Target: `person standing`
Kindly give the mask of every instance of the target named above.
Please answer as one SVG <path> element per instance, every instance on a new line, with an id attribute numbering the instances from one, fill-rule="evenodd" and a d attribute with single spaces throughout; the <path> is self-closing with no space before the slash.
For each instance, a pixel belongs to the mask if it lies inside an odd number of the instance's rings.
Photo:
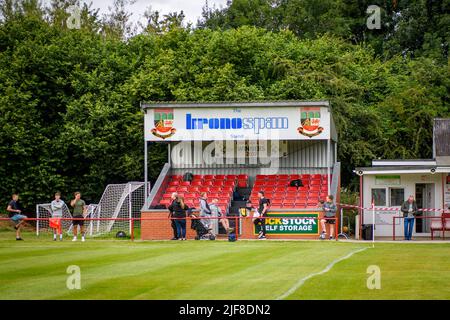
<path id="1" fill-rule="evenodd" d="M 51 224 L 54 226 L 53 231 L 53 241 L 57 241 L 57 235 L 59 238 L 61 242 L 63 238 L 62 232 L 61 219 L 63 216 L 63 208 L 65 204 L 63 200 L 61 200 L 61 194 L 58 192 L 55 193 L 55 198 L 51 203 L 51 212 L 53 221 Z"/>
<path id="2" fill-rule="evenodd" d="M 211 215 L 211 210 L 207 201 L 207 194 L 206 192 L 202 192 L 201 194 L 200 201 L 200 218 L 202 223 L 206 228 L 207 229 L 211 229 L 211 222 L 209 218 Z"/>
<path id="3" fill-rule="evenodd" d="M 9 203 L 7 207 L 8 214 L 10 219 L 12 220 L 15 225 L 14 227 L 16 231 L 16 240 L 20 241 L 22 240 L 20 231 L 25 219 L 28 217 L 22 214 L 22 208 L 20 203 L 19 202 L 19 195 L 17 194 L 12 194 L 12 199 Z"/>
<path id="4" fill-rule="evenodd" d="M 70 203 L 70 204 L 73 208 L 73 232 L 74 236 L 72 241 L 77 241 L 77 236 L 78 232 L 77 228 L 80 227 L 80 232 L 82 237 L 81 241 L 83 242 L 85 241 L 84 220 L 84 215 L 85 215 L 87 211 L 87 207 L 85 201 L 81 199 L 81 193 L 79 192 L 75 192 L 74 197 L 75 195 L 75 199 L 73 199 Z"/>
<path id="5" fill-rule="evenodd" d="M 186 240 L 186 211 L 188 207 L 184 202 L 184 201 L 183 197 L 177 196 L 177 197 L 172 203 L 169 207 L 169 211 L 173 212 L 173 216 L 177 230 L 177 236 L 178 240 Z"/>
<path id="6" fill-rule="evenodd" d="M 414 224 L 415 216 L 416 215 L 418 210 L 416 202 L 413 195 L 410 195 L 407 201 L 404 202 L 401 207 L 401 210 L 403 214 L 404 220 L 404 234 L 405 240 L 411 240 L 413 229 Z"/>
<path id="7" fill-rule="evenodd" d="M 266 239 L 266 221 L 265 217 L 267 217 L 267 213 L 269 208 L 269 203 L 270 203 L 268 199 L 266 199 L 263 191 L 259 191 L 258 194 L 259 201 L 258 212 L 260 218 L 255 220 L 255 224 L 259 224 L 260 226 L 260 230 L 258 235 L 258 239 L 262 239 L 260 240 Z"/>
<path id="8" fill-rule="evenodd" d="M 174 217 L 174 213 L 172 209 L 170 208 L 173 208 L 173 204 L 177 199 L 178 195 L 175 191 L 173 194 L 172 192 L 171 199 L 172 201 L 168 208 L 169 210 L 169 214 L 168 218 L 170 219 L 171 223 L 171 227 L 173 231 L 173 238 L 170 240 L 178 240 L 178 234 L 176 225 Z"/>
<path id="9" fill-rule="evenodd" d="M 329 227 L 329 239 L 332 240 L 333 238 L 334 232 L 334 228 L 336 221 L 335 216 L 336 218 L 336 213 L 337 209 L 335 204 L 333 202 L 334 198 L 333 195 L 328 195 L 325 202 L 322 207 L 324 214 L 323 220 L 322 218 L 321 221 L 321 225 L 322 231 L 320 237 L 321 240 L 326 239 L 326 226 L 328 223 Z"/>

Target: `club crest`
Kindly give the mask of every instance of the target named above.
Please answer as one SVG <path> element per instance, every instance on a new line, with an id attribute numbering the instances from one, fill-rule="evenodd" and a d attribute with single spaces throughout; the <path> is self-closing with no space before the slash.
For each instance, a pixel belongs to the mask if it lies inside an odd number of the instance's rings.
<path id="1" fill-rule="evenodd" d="M 168 109 L 154 109 L 154 124 L 155 128 L 151 129 L 151 133 L 155 136 L 164 139 L 169 138 L 175 134 L 176 130 L 173 126 L 174 120 L 174 116 L 173 109 L 166 108 Z"/>
<path id="2" fill-rule="evenodd" d="M 320 134 L 323 132 L 324 128 L 320 126 L 321 115 L 320 108 L 308 107 L 310 108 L 301 108 L 300 113 L 301 117 L 300 122 L 300 127 L 297 129 L 299 133 L 303 135 L 311 138 Z"/>

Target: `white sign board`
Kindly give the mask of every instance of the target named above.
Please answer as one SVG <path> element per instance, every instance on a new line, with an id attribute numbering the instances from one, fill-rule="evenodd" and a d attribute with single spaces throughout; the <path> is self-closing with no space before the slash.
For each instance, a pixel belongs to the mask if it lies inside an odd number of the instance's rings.
<path id="1" fill-rule="evenodd" d="M 145 141 L 202 141 L 225 140 L 321 140 L 330 139 L 330 113 L 327 107 L 277 107 L 213 108 L 200 107 L 196 108 L 173 108 L 169 107 L 147 108 L 145 116 Z"/>

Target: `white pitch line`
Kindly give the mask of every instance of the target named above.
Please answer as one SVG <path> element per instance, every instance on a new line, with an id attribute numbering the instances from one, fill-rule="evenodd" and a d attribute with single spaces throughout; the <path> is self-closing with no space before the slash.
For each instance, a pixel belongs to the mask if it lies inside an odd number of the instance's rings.
<path id="1" fill-rule="evenodd" d="M 360 249 L 351 252 L 345 256 L 337 259 L 333 261 L 323 270 L 319 272 L 311 274 L 299 280 L 288 290 L 283 294 L 280 296 L 275 299 L 277 300 L 282 300 L 286 298 L 297 290 L 308 280 L 318 275 L 321 275 L 330 271 L 333 266 L 338 263 L 344 260 L 349 258 L 353 255 L 360 252 L 364 251 L 369 248 L 368 247 Z"/>

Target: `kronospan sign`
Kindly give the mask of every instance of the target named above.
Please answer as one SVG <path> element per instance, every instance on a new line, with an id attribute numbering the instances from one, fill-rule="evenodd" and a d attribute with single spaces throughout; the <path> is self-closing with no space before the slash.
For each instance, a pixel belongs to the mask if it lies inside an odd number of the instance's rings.
<path id="1" fill-rule="evenodd" d="M 324 107 L 280 107 L 272 108 L 268 107 L 254 108 L 173 108 L 172 107 L 147 109 L 145 117 L 145 140 L 150 141 L 161 141 L 238 140 L 291 140 L 330 139 L 330 114 L 328 108 Z"/>

